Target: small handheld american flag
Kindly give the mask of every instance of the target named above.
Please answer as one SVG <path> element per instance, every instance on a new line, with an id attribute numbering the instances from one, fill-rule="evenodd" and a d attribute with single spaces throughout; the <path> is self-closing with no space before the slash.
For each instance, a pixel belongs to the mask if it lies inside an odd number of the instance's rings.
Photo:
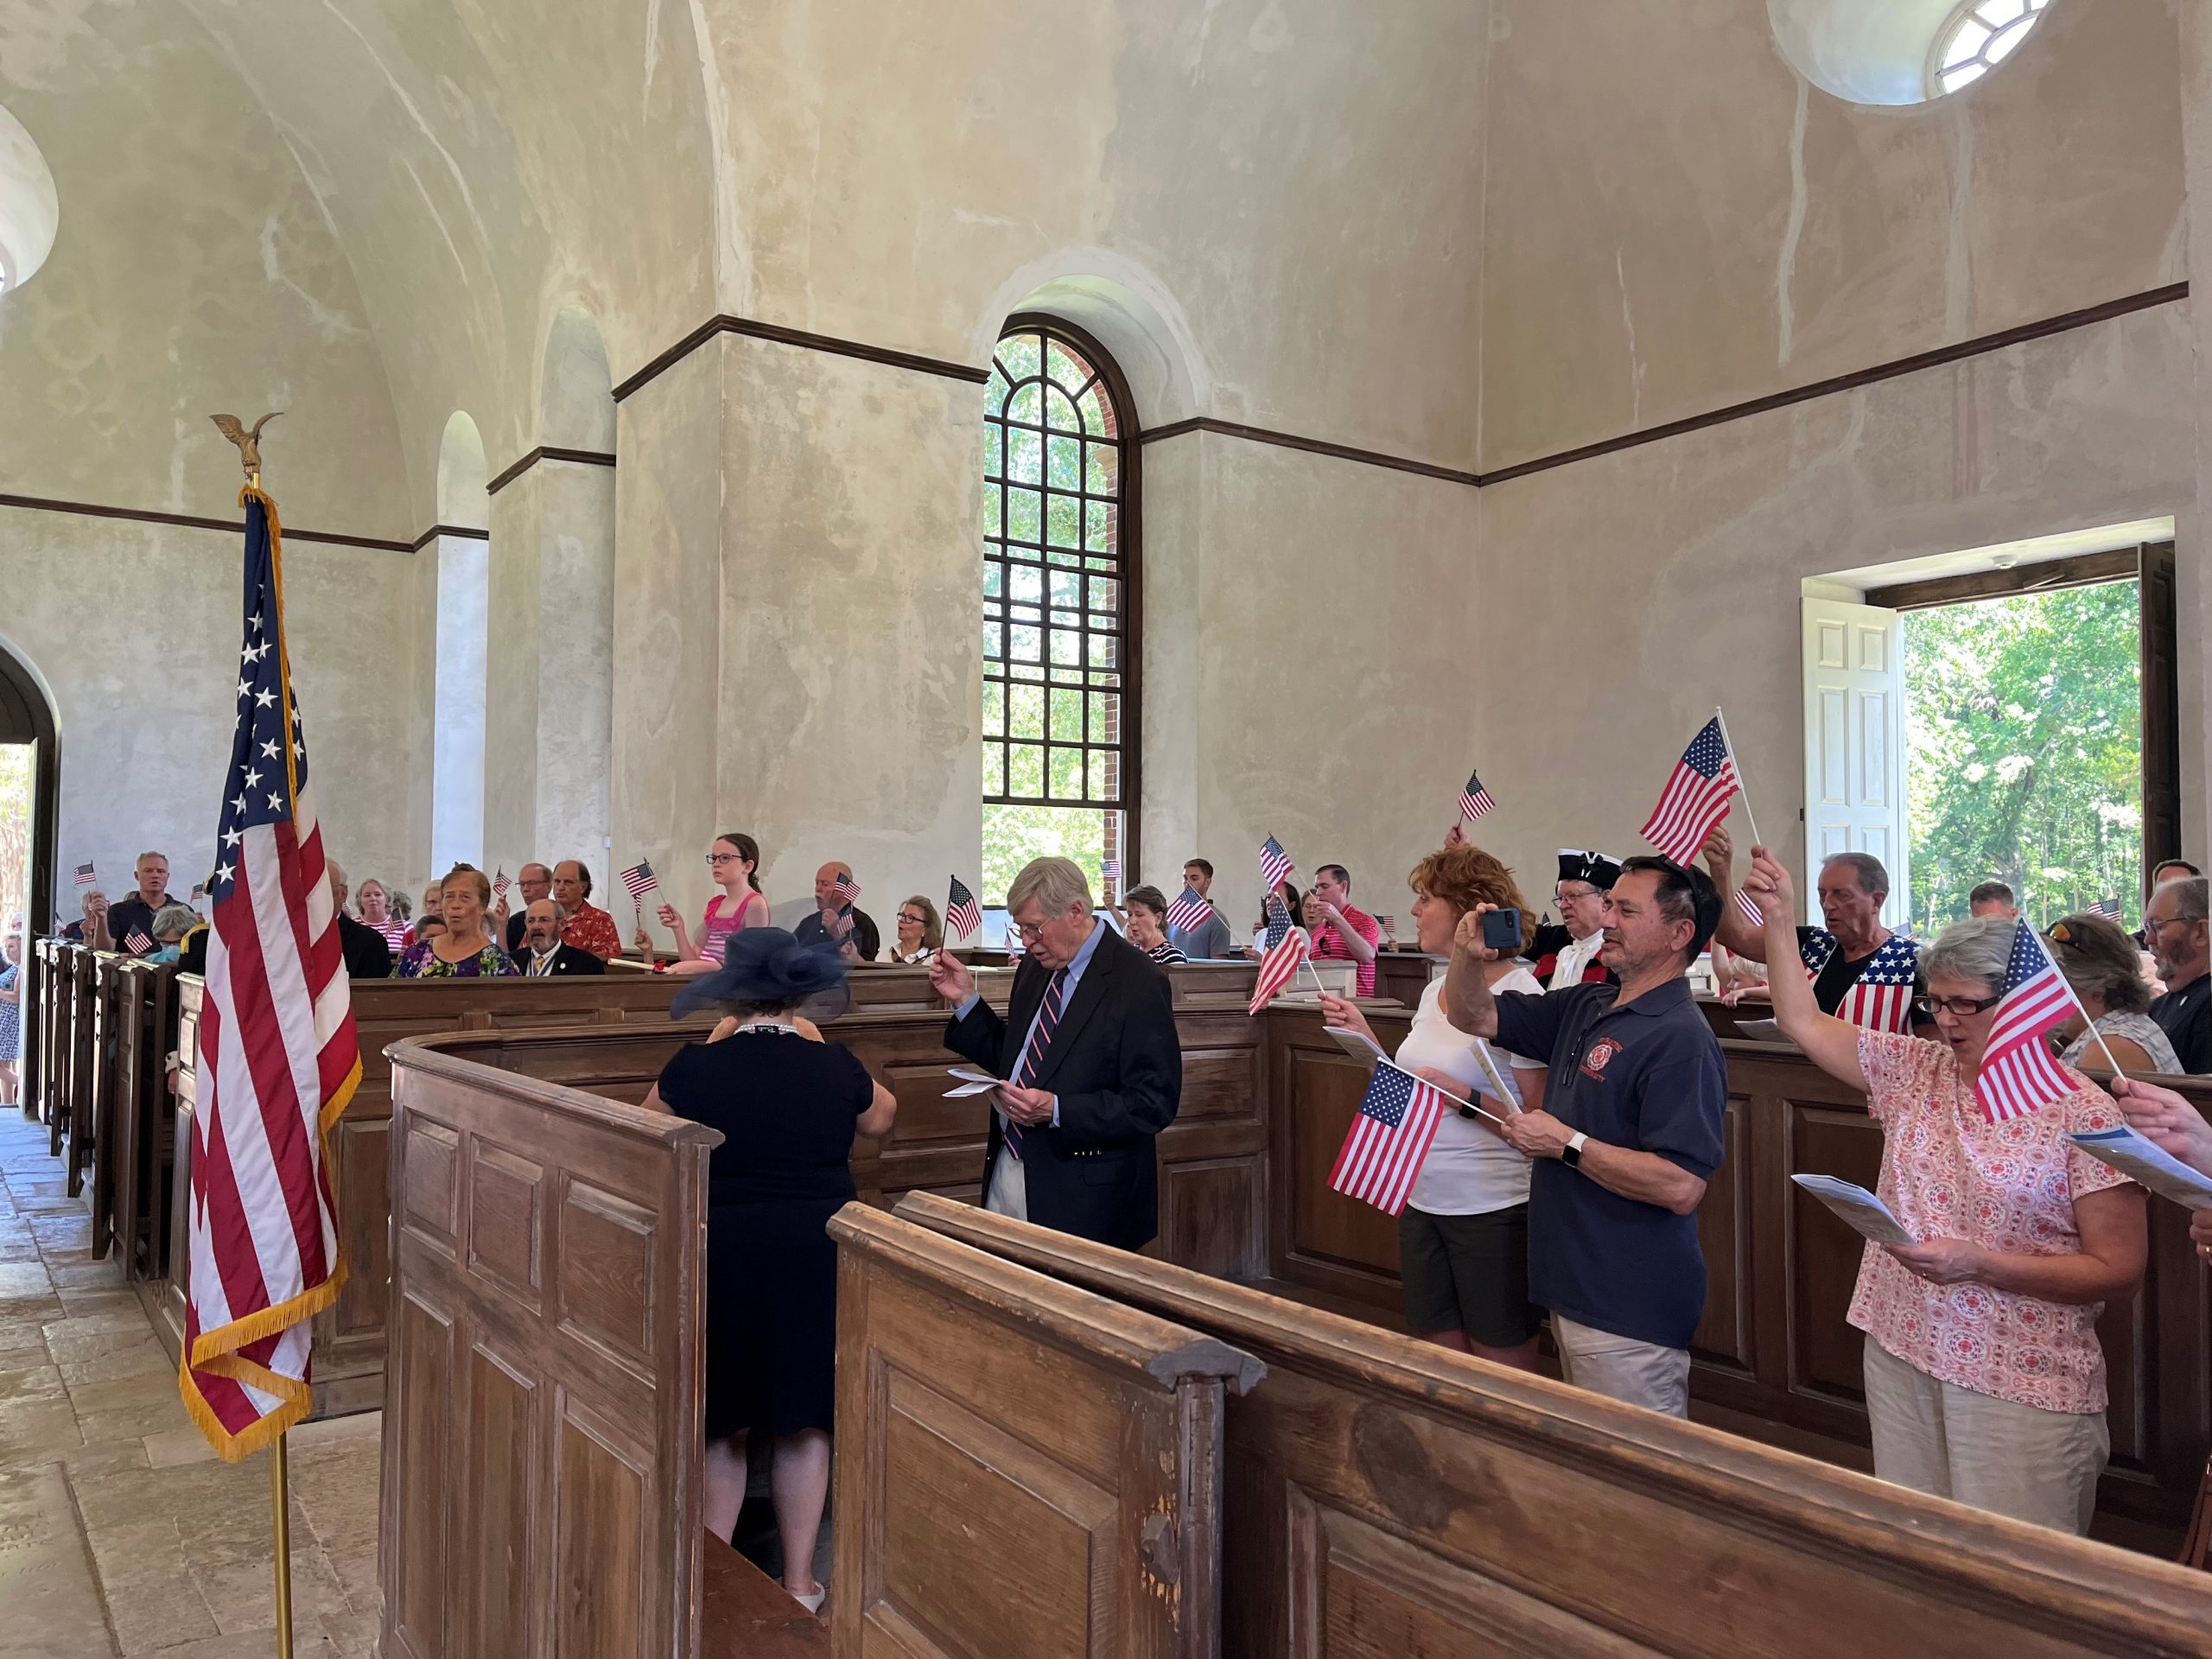
<path id="1" fill-rule="evenodd" d="M 647 861 L 641 860 L 638 864 L 621 872 L 621 880 L 634 901 L 641 901 L 644 896 L 658 890 L 657 879 Z"/>
<path id="2" fill-rule="evenodd" d="M 1447 1099 L 1437 1088 L 1387 1062 L 1377 1065 L 1330 1176 L 1330 1187 L 1395 1216 L 1403 1210 L 1443 1116 Z"/>
<path id="3" fill-rule="evenodd" d="M 842 904 L 849 904 L 859 896 L 861 888 L 849 871 L 841 870 L 832 881 L 830 888 L 831 894 Z"/>
<path id="4" fill-rule="evenodd" d="M 1740 788 L 1736 768 L 1718 715 L 1701 728 L 1672 772 L 1658 803 L 1640 832 L 1662 855 L 1687 866 L 1714 827 L 1726 817 L 1729 802 Z"/>
<path id="5" fill-rule="evenodd" d="M 2116 923 L 2121 918 L 2121 906 L 2120 899 L 2115 896 L 2110 896 L 2097 901 L 2090 906 L 2090 913 Z"/>
<path id="6" fill-rule="evenodd" d="M 1478 774 L 1471 772 L 1462 793 L 1459 804 L 1464 819 L 1471 823 L 1480 819 L 1495 809 L 1495 800 L 1481 784 Z"/>
<path id="7" fill-rule="evenodd" d="M 1260 850 L 1260 867 L 1263 893 L 1272 893 L 1284 881 L 1295 868 L 1279 842 L 1271 835 L 1265 838 Z"/>
<path id="8" fill-rule="evenodd" d="M 1309 956 L 1311 938 L 1303 928 L 1287 926 L 1284 933 L 1271 944 L 1262 962 L 1248 1013 L 1255 1016 L 1291 982 Z"/>
<path id="9" fill-rule="evenodd" d="M 95 885 L 96 880 L 94 863 L 86 862 L 74 867 L 74 884 L 80 887 Z"/>
<path id="10" fill-rule="evenodd" d="M 1215 915 L 1214 906 L 1188 885 L 1168 907 L 1166 918 L 1170 929 L 1189 931 L 1203 925 Z"/>
<path id="11" fill-rule="evenodd" d="M 958 938 L 964 939 L 975 934 L 981 926 L 982 912 L 975 896 L 956 874 L 950 877 L 946 909 L 946 919 Z"/>
<path id="12" fill-rule="evenodd" d="M 2015 936 L 2004 984 L 1974 1084 L 1975 1099 L 1986 1118 L 1993 1123 L 2028 1114 L 2069 1094 L 2077 1086 L 2052 1056 L 2046 1036 L 2078 1007 L 2069 986 L 2047 953 L 2038 935 L 2024 919 L 2015 923 Z"/>
<path id="13" fill-rule="evenodd" d="M 124 945 L 131 954 L 143 955 L 151 951 L 154 942 L 142 931 L 135 930 L 124 938 Z"/>
<path id="14" fill-rule="evenodd" d="M 1278 893 L 1269 893 L 1265 902 L 1262 943 L 1264 950 L 1273 950 L 1294 926 L 1286 904 Z"/>
<path id="15" fill-rule="evenodd" d="M 495 900 L 504 900 L 511 887 L 510 879 L 502 868 L 495 875 L 493 884 L 493 889 Z"/>

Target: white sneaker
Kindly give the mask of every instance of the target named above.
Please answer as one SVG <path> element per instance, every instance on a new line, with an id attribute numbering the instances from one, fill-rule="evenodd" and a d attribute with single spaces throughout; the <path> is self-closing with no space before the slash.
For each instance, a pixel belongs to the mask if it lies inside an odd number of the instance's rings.
<path id="1" fill-rule="evenodd" d="M 804 1594 L 786 1591 L 797 1601 L 811 1613 L 818 1613 L 826 1597 L 826 1586 L 818 1586 L 815 1591 Z"/>

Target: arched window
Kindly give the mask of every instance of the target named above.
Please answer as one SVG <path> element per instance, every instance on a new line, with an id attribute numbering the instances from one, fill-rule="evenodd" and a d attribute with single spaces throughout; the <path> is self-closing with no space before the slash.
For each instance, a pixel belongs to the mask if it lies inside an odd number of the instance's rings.
<path id="1" fill-rule="evenodd" d="M 1040 316 L 1016 316 L 999 341 L 987 391 L 983 557 L 983 902 L 1002 902 L 1007 882 L 1029 858 L 1051 852 L 1067 855 L 1118 892 L 1135 861 L 1136 779 L 1136 431 L 1125 382 L 1097 343 L 1071 326 Z"/>
<path id="2" fill-rule="evenodd" d="M 1930 60 L 1929 89 L 1931 96 L 1956 92 L 1988 72 L 2021 45 L 2046 8 L 2049 0 L 1966 0 L 1940 35 Z"/>

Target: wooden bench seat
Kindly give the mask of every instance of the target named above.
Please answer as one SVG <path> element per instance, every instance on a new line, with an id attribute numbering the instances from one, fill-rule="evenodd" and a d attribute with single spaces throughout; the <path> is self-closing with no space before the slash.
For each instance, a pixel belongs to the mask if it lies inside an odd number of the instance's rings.
<path id="1" fill-rule="evenodd" d="M 724 1541 L 707 1533 L 703 1543 L 700 1659 L 827 1659 L 833 1649 L 829 1627 L 817 1615 L 807 1611 L 778 1584 Z"/>
<path id="2" fill-rule="evenodd" d="M 1268 1378 L 1227 1404 L 1222 1653 L 1322 1659 L 1401 1659 L 1428 1654 L 1794 1656 L 1794 1659 L 1859 1659 L 1867 1654 L 2054 1659 L 2062 1655 L 2173 1656 L 2212 1652 L 2212 1592 L 2202 1577 L 2170 1564 L 1968 1510 L 1706 1427 L 1681 1422 L 1203 1275 L 917 1193 L 895 1212 L 966 1243 L 1222 1338 L 1264 1362 Z"/>

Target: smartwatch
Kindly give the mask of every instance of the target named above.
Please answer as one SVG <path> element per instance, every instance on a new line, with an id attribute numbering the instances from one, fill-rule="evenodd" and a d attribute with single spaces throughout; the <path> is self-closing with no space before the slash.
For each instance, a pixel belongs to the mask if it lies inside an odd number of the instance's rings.
<path id="1" fill-rule="evenodd" d="M 1581 1160 L 1582 1148 L 1588 1139 L 1586 1133 L 1577 1131 L 1561 1150 L 1560 1157 L 1564 1164 L 1570 1168 L 1579 1168 Z"/>

